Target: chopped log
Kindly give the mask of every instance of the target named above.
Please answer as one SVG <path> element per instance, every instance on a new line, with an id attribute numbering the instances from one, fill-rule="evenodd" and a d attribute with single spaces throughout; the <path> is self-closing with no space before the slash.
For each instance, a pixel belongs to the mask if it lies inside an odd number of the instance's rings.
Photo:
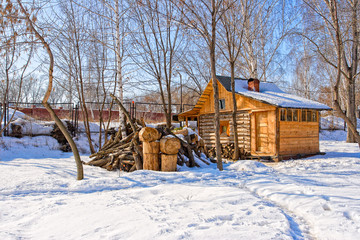
<path id="1" fill-rule="evenodd" d="M 159 154 L 160 150 L 160 143 L 158 142 L 143 142 L 143 153 Z"/>
<path id="2" fill-rule="evenodd" d="M 139 137 L 140 141 L 145 142 L 152 142 L 157 140 L 160 139 L 161 135 L 155 128 L 147 127 L 145 127 L 141 129 L 139 133 Z"/>
<path id="3" fill-rule="evenodd" d="M 204 147 L 205 146 L 205 142 L 204 141 L 201 137 L 198 142 L 198 146 L 200 147 Z"/>
<path id="4" fill-rule="evenodd" d="M 162 153 L 169 154 L 177 154 L 181 146 L 179 139 L 172 137 L 164 137 L 160 139 L 160 150 Z"/>
<path id="5" fill-rule="evenodd" d="M 99 160 L 91 161 L 87 163 L 86 164 L 86 165 L 97 166 L 101 167 L 106 165 L 110 160 L 111 162 L 111 158 L 109 157 L 107 158 L 101 159 Z"/>
<path id="6" fill-rule="evenodd" d="M 190 136 L 190 143 L 195 144 L 197 143 L 198 139 L 198 135 L 197 134 L 188 135 Z"/>
<path id="7" fill-rule="evenodd" d="M 136 165 L 136 170 L 140 170 L 143 169 L 143 160 L 142 162 L 143 156 L 143 151 L 141 147 L 140 148 L 139 139 L 139 132 L 136 132 L 136 133 L 132 141 L 131 141 L 133 149 L 133 152 L 132 152 Z"/>
<path id="8" fill-rule="evenodd" d="M 137 170 L 135 163 L 130 169 L 129 172 L 133 172 L 133 171 Z"/>
<path id="9" fill-rule="evenodd" d="M 140 156 L 137 152 L 133 152 L 133 156 L 135 161 L 136 169 L 137 170 L 142 170 L 143 168 L 143 163 L 140 157 Z"/>
<path id="10" fill-rule="evenodd" d="M 195 165 L 195 162 L 194 157 L 192 153 L 192 150 L 189 143 L 179 138 L 173 133 L 172 133 L 170 129 L 166 129 L 166 132 L 170 135 L 171 135 L 180 140 L 181 146 L 187 151 L 184 151 L 186 156 L 189 158 L 189 163 L 187 163 L 187 166 L 192 167 L 196 166 Z"/>
<path id="11" fill-rule="evenodd" d="M 134 165 L 135 163 L 135 161 L 133 160 L 126 159 L 124 160 L 120 161 L 125 164 L 127 164 Z"/>
<path id="12" fill-rule="evenodd" d="M 96 157 L 97 158 L 103 156 L 108 155 L 114 152 L 114 150 L 118 150 L 117 151 L 128 147 L 132 144 L 130 143 L 126 143 L 122 145 L 115 145 L 110 149 L 108 149 L 104 151 L 100 151 L 91 155 L 90 154 L 90 158 Z"/>
<path id="13" fill-rule="evenodd" d="M 188 134 L 188 130 L 189 129 L 185 128 L 181 130 L 174 131 L 174 134 L 180 134 L 184 136 L 187 136 Z"/>
<path id="14" fill-rule="evenodd" d="M 149 170 L 153 170 L 172 171 L 176 171 L 176 164 L 182 165 L 185 164 L 190 167 L 199 166 L 195 161 L 194 154 L 198 156 L 200 160 L 208 164 L 208 161 L 201 158 L 201 151 L 206 147 L 203 140 L 196 134 L 190 134 L 186 128 L 187 133 L 186 140 L 180 139 L 168 129 L 164 127 L 157 128 L 157 129 L 145 127 L 139 131 L 139 120 L 133 120 L 136 131 L 132 133 L 129 123 L 127 127 L 130 131 L 127 137 L 121 140 L 115 137 L 110 140 L 102 147 L 98 153 L 91 155 L 92 160 L 85 164 L 100 166 L 110 171 L 117 169 L 125 171 L 131 171 L 143 169 Z M 153 141 L 158 139 L 162 136 L 168 135 L 172 136 L 165 137 L 159 141 Z M 223 150 L 231 153 L 231 149 L 223 148 Z M 159 158 L 160 148 L 161 148 L 163 156 Z M 143 143 L 138 142 L 141 139 Z M 118 135 L 119 131 L 115 134 Z"/>
<path id="15" fill-rule="evenodd" d="M 176 171 L 177 167 L 177 154 L 172 154 L 168 155 L 163 153 L 161 155 L 161 171 Z"/>
<path id="16" fill-rule="evenodd" d="M 178 165 L 183 166 L 185 162 L 185 160 L 183 156 L 184 155 L 179 152 L 178 154 L 178 158 L 177 163 Z"/>
<path id="17" fill-rule="evenodd" d="M 144 153 L 143 164 L 143 169 L 146 170 L 151 170 L 158 171 L 160 170 L 159 165 L 159 154 L 149 153 Z"/>

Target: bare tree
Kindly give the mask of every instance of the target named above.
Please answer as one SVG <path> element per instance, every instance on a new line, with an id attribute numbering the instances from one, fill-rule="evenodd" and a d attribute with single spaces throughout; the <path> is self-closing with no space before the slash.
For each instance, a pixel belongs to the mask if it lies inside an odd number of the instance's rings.
<path id="1" fill-rule="evenodd" d="M 52 52 L 50 46 L 47 42 L 43 36 L 38 30 L 38 29 L 35 25 L 36 18 L 35 15 L 31 16 L 31 13 L 25 8 L 20 0 L 16 0 L 23 16 L 18 17 L 25 20 L 27 28 L 32 32 L 46 50 L 49 57 L 50 65 L 49 63 L 48 87 L 45 95 L 42 102 L 45 107 L 61 131 L 64 135 L 67 141 L 68 141 L 73 152 L 77 168 L 77 180 L 83 180 L 83 168 L 79 153 L 77 147 L 75 143 L 68 132 L 65 126 L 55 113 L 51 107 L 48 102 L 53 86 L 53 78 L 54 60 Z"/>
<path id="2" fill-rule="evenodd" d="M 249 8 L 247 5 L 247 1 L 229 1 L 225 3 L 228 10 L 222 15 L 221 20 L 221 24 L 219 28 L 219 36 L 221 36 L 220 45 L 220 49 L 224 56 L 228 62 L 230 67 L 231 79 L 231 85 L 233 106 L 232 121 L 234 136 L 234 154 L 233 159 L 239 159 L 240 154 L 239 151 L 239 146 L 236 115 L 237 115 L 237 103 L 235 93 L 235 64 L 242 50 L 242 45 L 244 30 L 245 23 L 247 22 L 247 14 L 242 16 L 241 11 L 243 8 L 243 12 L 247 12 Z"/>
<path id="3" fill-rule="evenodd" d="M 90 37 L 88 33 L 87 25 L 89 23 L 83 14 L 80 18 L 79 12 L 83 10 L 71 1 L 68 3 L 60 3 L 61 17 L 59 14 L 58 21 L 62 25 L 58 27 L 59 37 L 56 45 L 58 52 L 66 64 L 62 69 L 66 69 L 69 82 L 74 82 L 75 87 L 81 110 L 83 117 L 83 121 L 91 153 L 96 152 L 92 142 L 89 118 L 89 110 L 86 103 L 92 98 L 88 91 L 93 88 L 89 86 L 92 79 L 88 68 L 91 64 L 91 59 L 87 56 L 91 53 L 85 51 L 88 49 Z"/>
<path id="4" fill-rule="evenodd" d="M 245 78 L 255 78 L 267 81 L 268 75 L 272 76 L 272 81 L 274 81 L 275 75 L 280 72 L 282 63 L 284 65 L 284 58 L 280 53 L 281 47 L 285 41 L 287 36 L 293 31 L 297 17 L 297 8 L 291 5 L 292 1 L 272 0 L 243 0 L 239 10 L 241 15 L 245 17 L 243 39 L 243 49 L 240 53 L 241 57 L 236 65 Z"/>
<path id="5" fill-rule="evenodd" d="M 214 116 L 215 138 L 215 143 L 218 170 L 223 170 L 223 167 L 221 154 L 220 131 L 219 97 L 218 87 L 216 73 L 216 31 L 218 23 L 225 10 L 223 0 L 202 0 L 198 1 L 192 0 L 179 0 L 181 1 L 171 0 L 175 4 L 181 12 L 181 19 L 178 19 L 180 23 L 189 28 L 197 31 L 206 43 L 208 48 L 211 68 L 211 76 L 213 88 L 215 117 Z"/>
<path id="6" fill-rule="evenodd" d="M 23 95 L 24 83 L 28 82 L 28 68 L 33 55 L 34 46 L 33 39 L 27 39 L 27 35 L 21 26 L 22 22 L 19 18 L 19 9 L 14 8 L 11 2 L 9 2 L 2 8 L 0 8 L 1 15 L 4 16 L 0 20 L 0 52 L 1 56 L 0 73 L 0 78 L 3 78 L 0 82 L 1 104 L 2 111 L 1 111 L 0 121 L 4 120 L 4 126 L 1 125 L 0 130 L 0 137 L 4 131 L 8 127 L 14 116 L 19 102 L 22 98 Z M 12 116 L 7 115 L 10 101 L 15 102 L 14 110 Z M 28 44 L 23 43 L 28 41 Z"/>
<path id="7" fill-rule="evenodd" d="M 165 0 L 145 1 L 139 1 L 137 6 L 133 8 L 134 19 L 139 30 L 132 33 L 132 41 L 136 47 L 133 50 L 136 54 L 133 59 L 141 69 L 145 71 L 150 76 L 156 79 L 157 85 L 160 91 L 160 96 L 166 118 L 166 124 L 169 129 L 171 127 L 172 109 L 172 87 L 176 64 L 179 54 L 182 50 L 182 41 L 180 27 L 174 20 L 178 13 L 175 7 L 172 3 Z"/>
<path id="8" fill-rule="evenodd" d="M 341 1 L 331 0 L 313 0 L 311 1 L 304 1 L 311 11 L 315 13 L 317 17 L 323 20 L 322 28 L 327 30 L 322 32 L 322 37 L 315 38 L 311 36 L 305 36 L 315 47 L 316 52 L 321 56 L 323 60 L 337 71 L 335 84 L 333 85 L 334 93 L 334 108 L 347 124 L 349 129 L 347 137 L 347 142 L 358 142 L 360 147 L 360 136 L 356 129 L 357 123 L 356 115 L 355 90 L 356 79 L 359 74 L 358 67 L 360 58 L 359 51 L 359 18 L 358 14 L 359 8 L 359 4 L 358 0 Z M 341 82 L 344 82 L 346 97 L 346 112 L 341 108 L 340 101 Z M 312 22 L 313 26 L 319 27 L 319 25 Z M 313 28 L 314 32 L 319 28 Z"/>

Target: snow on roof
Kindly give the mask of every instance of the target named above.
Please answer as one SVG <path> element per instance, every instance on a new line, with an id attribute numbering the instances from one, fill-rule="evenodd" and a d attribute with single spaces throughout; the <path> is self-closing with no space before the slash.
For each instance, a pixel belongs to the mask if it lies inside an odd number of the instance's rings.
<path id="1" fill-rule="evenodd" d="M 238 79 L 238 77 L 235 81 L 235 92 L 241 95 L 260 101 L 273 105 L 280 107 L 289 108 L 316 109 L 321 110 L 331 110 L 331 108 L 324 104 L 301 97 L 291 94 L 289 94 L 279 89 L 274 83 L 266 82 L 260 82 L 260 92 L 250 91 L 248 89 L 248 84 L 247 79 Z M 218 76 L 219 82 L 229 91 L 231 91 L 231 86 L 229 90 L 230 77 L 226 77 Z"/>

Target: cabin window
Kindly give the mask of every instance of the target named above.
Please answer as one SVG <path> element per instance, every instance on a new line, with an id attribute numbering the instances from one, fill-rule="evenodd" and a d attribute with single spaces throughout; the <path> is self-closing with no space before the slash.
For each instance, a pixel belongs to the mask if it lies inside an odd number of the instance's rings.
<path id="1" fill-rule="evenodd" d="M 307 122 L 311 122 L 312 112 L 311 111 L 307 111 Z"/>
<path id="2" fill-rule="evenodd" d="M 315 111 L 310 112 L 312 113 L 312 116 L 311 121 L 313 122 L 317 122 L 317 112 Z"/>
<path id="3" fill-rule="evenodd" d="M 286 121 L 292 121 L 292 110 L 291 109 L 287 109 L 287 114 Z"/>
<path id="4" fill-rule="evenodd" d="M 295 121 L 295 122 L 299 121 L 299 110 L 297 109 L 286 109 L 282 108 L 281 110 L 280 108 L 280 121 Z M 305 116 L 306 118 L 306 115 Z"/>
<path id="5" fill-rule="evenodd" d="M 286 109 L 280 109 L 280 119 L 281 121 L 285 121 L 286 117 Z"/>
<path id="6" fill-rule="evenodd" d="M 306 110 L 302 110 L 301 113 L 301 121 L 306 122 L 306 113 L 307 111 Z"/>
<path id="7" fill-rule="evenodd" d="M 230 128 L 229 121 L 220 121 L 220 135 L 223 136 L 230 136 Z"/>
<path id="8" fill-rule="evenodd" d="M 224 110 L 225 108 L 225 99 L 220 99 L 219 102 L 219 108 L 220 110 Z"/>
<path id="9" fill-rule="evenodd" d="M 293 114 L 293 121 L 298 121 L 298 110 L 292 110 Z"/>

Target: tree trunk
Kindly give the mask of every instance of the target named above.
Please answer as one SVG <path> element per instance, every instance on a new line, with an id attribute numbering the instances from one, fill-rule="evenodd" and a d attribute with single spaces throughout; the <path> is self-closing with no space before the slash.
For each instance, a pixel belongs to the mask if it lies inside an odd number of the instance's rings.
<path id="1" fill-rule="evenodd" d="M 116 48 L 115 52 L 116 60 L 116 76 L 119 87 L 119 99 L 122 104 L 123 104 L 123 92 L 122 65 L 121 50 L 121 46 L 120 25 L 120 18 L 119 5 L 119 1 L 115 1 L 115 13 L 116 17 L 115 22 L 116 26 L 115 41 Z M 126 121 L 124 115 L 120 109 L 119 114 L 119 118 L 121 133 L 121 137 L 124 138 L 126 137 Z"/>
<path id="2" fill-rule="evenodd" d="M 233 124 L 234 140 L 234 154 L 233 158 L 234 160 L 238 160 L 239 158 L 239 149 L 237 125 L 237 121 L 236 117 L 237 111 L 237 105 L 235 91 L 235 62 L 233 61 L 234 62 L 230 62 L 231 72 L 231 81 L 232 95 L 233 105 L 232 120 Z"/>
<path id="3" fill-rule="evenodd" d="M 355 81 L 352 80 L 348 80 L 346 85 L 347 93 L 347 110 L 346 115 L 353 124 L 355 126 L 357 126 L 356 112 L 355 95 Z M 350 143 L 354 143 L 356 142 L 356 138 L 352 131 L 348 129 L 347 134 L 347 138 L 346 142 Z"/>
<path id="4" fill-rule="evenodd" d="M 220 131 L 220 124 L 219 101 L 219 96 L 217 80 L 216 75 L 216 59 L 215 55 L 216 39 L 216 7 L 215 0 L 212 0 L 212 13 L 211 11 L 212 17 L 211 32 L 210 47 L 209 45 L 210 51 L 211 74 L 211 75 L 213 87 L 214 105 L 215 115 L 214 119 L 215 123 L 215 146 L 216 150 L 217 166 L 220 171 L 224 170 L 223 169 L 222 158 L 221 154 Z"/>
<path id="5" fill-rule="evenodd" d="M 336 82 L 334 86 L 334 95 L 335 93 L 334 100 L 333 99 L 335 109 L 340 115 L 348 125 L 349 130 L 350 130 L 356 139 L 357 142 L 360 148 L 360 136 L 358 132 L 357 131 L 356 127 L 353 123 L 346 115 L 342 110 L 339 104 L 339 100 L 340 96 L 339 91 L 339 85 L 341 81 L 341 77 L 342 73 L 341 72 L 342 60 L 344 48 L 341 38 L 339 22 L 337 12 L 337 2 L 334 0 L 332 2 L 328 4 L 328 8 L 329 8 L 334 25 L 336 40 L 337 65 L 337 69 Z"/>
<path id="6" fill-rule="evenodd" d="M 83 172 L 83 168 L 81 159 L 76 145 L 71 136 L 67 130 L 67 129 L 63 123 L 55 113 L 49 104 L 45 100 L 45 103 L 43 100 L 43 104 L 46 109 L 50 114 L 52 118 L 55 122 L 65 137 L 69 144 L 72 150 L 75 160 L 77 168 L 77 180 L 82 180 L 84 177 Z"/>
<path id="7" fill-rule="evenodd" d="M 60 120 L 47 102 L 52 90 L 53 74 L 54 60 L 52 52 L 48 44 L 35 28 L 31 19 L 28 13 L 23 6 L 20 0 L 17 0 L 22 12 L 25 14 L 26 20 L 28 23 L 30 28 L 34 33 L 36 37 L 40 40 L 47 51 L 50 59 L 49 70 L 49 79 L 48 88 L 43 99 L 43 104 L 65 137 L 69 143 L 73 153 L 75 160 L 77 168 L 77 180 L 83 180 L 83 168 L 80 156 L 76 145 L 61 120 Z"/>

